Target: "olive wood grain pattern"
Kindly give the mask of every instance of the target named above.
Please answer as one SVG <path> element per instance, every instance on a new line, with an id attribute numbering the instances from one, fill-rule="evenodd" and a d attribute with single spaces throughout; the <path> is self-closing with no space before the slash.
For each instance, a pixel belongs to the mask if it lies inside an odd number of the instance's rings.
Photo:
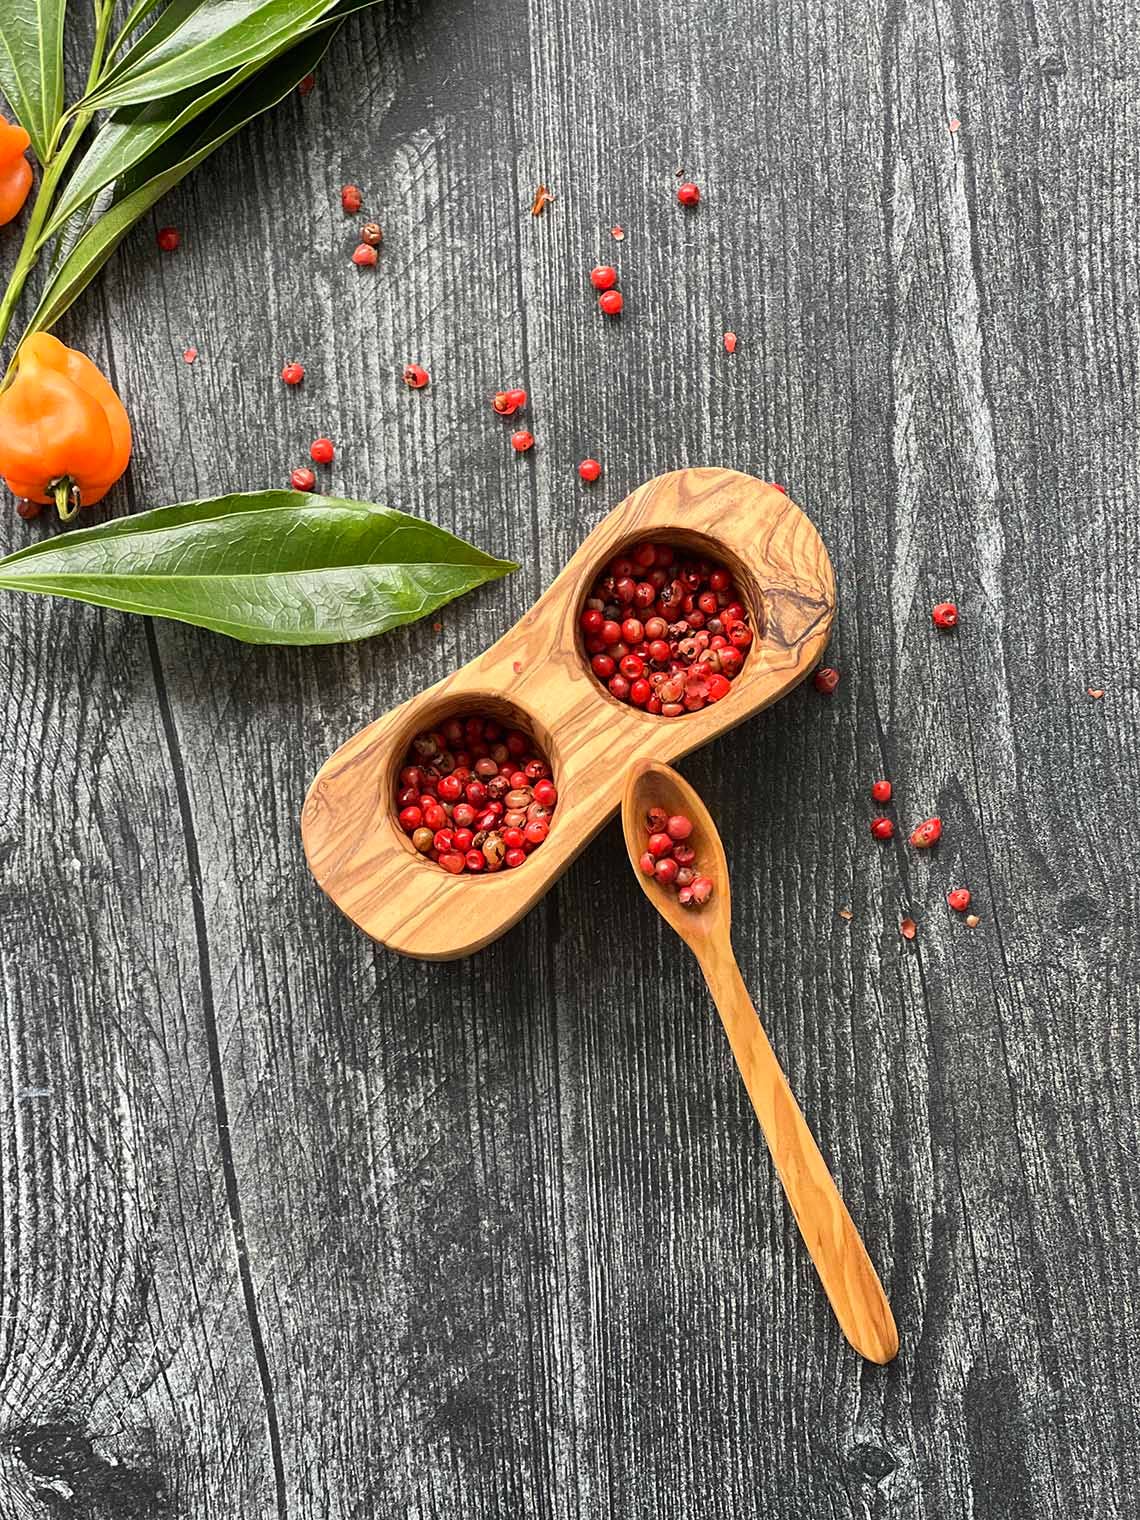
<path id="1" fill-rule="evenodd" d="M 725 469 L 686 469 L 661 476 L 637 488 L 593 531 L 530 611 L 485 653 L 420 695 L 379 718 L 340 748 L 317 774 L 304 805 L 301 828 L 309 864 L 320 886 L 356 924 L 391 949 L 427 959 L 451 959 L 478 950 L 509 928 L 538 901 L 618 806 L 623 773 L 635 759 L 679 757 L 769 706 L 813 670 L 826 644 L 835 611 L 834 575 L 816 528 L 786 494 L 768 483 Z M 599 568 L 623 547 L 647 536 L 677 540 L 730 566 L 750 611 L 756 637 L 729 695 L 717 704 L 675 720 L 656 717 L 614 700 L 593 675 L 582 650 L 578 625 L 582 604 Z M 521 869 L 484 877 L 452 876 L 416 853 L 393 816 L 392 798 L 397 771 L 413 734 L 457 712 L 490 712 L 535 734 L 551 761 L 560 797 L 549 839 Z"/>
<path id="2" fill-rule="evenodd" d="M 874 1363 L 885 1364 L 898 1355 L 899 1338 L 890 1306 L 870 1258 L 780 1066 L 742 978 L 731 946 L 731 891 L 724 848 L 714 821 L 696 791 L 671 767 L 645 760 L 634 763 L 628 774 L 622 800 L 622 826 L 630 864 L 649 901 L 695 954 L 719 1013 L 732 1050 L 796 1222 L 843 1333 L 857 1352 Z M 713 897 L 698 910 L 681 905 L 675 892 L 644 873 L 637 862 L 646 845 L 646 813 L 654 805 L 688 817 L 694 825 L 691 840 L 700 868 L 715 883 Z"/>

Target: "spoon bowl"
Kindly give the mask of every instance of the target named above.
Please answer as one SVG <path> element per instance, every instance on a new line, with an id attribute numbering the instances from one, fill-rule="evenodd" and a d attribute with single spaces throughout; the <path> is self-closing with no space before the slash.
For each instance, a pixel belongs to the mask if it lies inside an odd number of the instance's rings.
<path id="1" fill-rule="evenodd" d="M 725 851 L 714 821 L 694 789 L 672 768 L 653 760 L 639 760 L 628 771 L 622 801 L 623 832 L 631 866 L 649 901 L 695 954 L 719 1012 L 735 1058 L 795 1218 L 841 1329 L 854 1348 L 869 1361 L 882 1364 L 894 1359 L 899 1347 L 897 1328 L 880 1281 L 769 1042 L 740 973 L 731 946 L 731 894 Z M 714 882 L 712 897 L 699 908 L 682 906 L 673 888 L 643 873 L 639 863 L 647 835 L 646 812 L 655 805 L 690 819 L 697 867 Z"/>
<path id="2" fill-rule="evenodd" d="M 730 942 L 731 908 L 727 862 L 723 844 L 710 813 L 692 786 L 673 768 L 655 761 L 639 761 L 629 769 L 622 806 L 622 826 L 627 850 L 639 884 L 658 912 L 687 943 Z M 644 874 L 639 865 L 647 834 L 646 816 L 653 807 L 663 808 L 668 815 L 687 815 L 694 828 L 688 842 L 693 846 L 702 873 L 714 881 L 713 896 L 699 910 L 680 904 L 675 890 Z"/>

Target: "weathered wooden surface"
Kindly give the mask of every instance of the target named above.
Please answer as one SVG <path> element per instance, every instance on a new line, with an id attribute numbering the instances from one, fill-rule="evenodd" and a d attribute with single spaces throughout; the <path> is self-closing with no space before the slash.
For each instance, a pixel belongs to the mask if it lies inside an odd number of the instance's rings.
<path id="1" fill-rule="evenodd" d="M 389 5 L 351 22 L 315 90 L 235 140 L 159 209 L 186 237 L 171 258 L 140 228 L 61 330 L 112 371 L 137 422 L 137 457 L 118 509 L 280 481 L 318 431 L 339 443 L 333 486 L 429 515 L 525 567 L 425 624 L 354 649 L 273 652 L 73 605 L 4 597 L 2 786 L 4 1072 L 0 1514 L 20 1520 L 398 1520 L 641 1520 L 1133 1516 L 1140 1459 L 1138 1093 L 1136 424 L 1138 137 L 1134 7 L 1058 5 L 630 2 L 617 10 L 537 0 L 531 6 Z M 802 691 L 685 764 L 729 840 L 742 970 L 891 1295 L 903 1351 L 887 1370 L 861 1365 L 839 1337 L 782 1200 L 696 968 L 647 912 L 612 826 L 523 924 L 471 962 L 421 966 L 376 950 L 329 906 L 304 870 L 296 815 L 315 768 L 362 721 L 468 658 L 520 615 L 610 504 L 658 470 L 707 461 L 787 481 L 818 523 L 839 570 L 838 697 Z M 868 782 L 890 773 L 906 821 L 940 810 L 947 837 L 932 857 L 870 843 Z M 388 233 L 379 271 L 356 272 L 336 188 L 358 180 Z M 528 386 L 539 447 L 517 459 L 485 399 L 502 382 Z M 621 264 L 626 318 L 601 324 L 584 281 L 600 253 Z M 944 909 L 944 889 L 966 881 L 983 920 L 973 933 Z M 960 634 L 935 638 L 927 608 L 949 594 L 965 609 Z M 670 199 L 682 165 L 707 192 L 695 216 Z M 431 390 L 406 394 L 397 371 L 410 358 L 433 369 Z M 581 488 L 572 467 L 588 451 L 606 462 L 600 487 Z M 559 196 L 540 221 L 526 211 L 540 178 Z M 296 394 L 275 379 L 292 356 L 309 370 Z M 920 923 L 910 948 L 895 927 L 907 907 Z M 35 533 L 5 514 L 5 545 Z"/>

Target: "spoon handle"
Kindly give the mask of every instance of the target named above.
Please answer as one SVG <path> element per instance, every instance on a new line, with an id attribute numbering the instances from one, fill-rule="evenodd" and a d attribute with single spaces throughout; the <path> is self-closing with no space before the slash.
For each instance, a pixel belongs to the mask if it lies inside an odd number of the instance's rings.
<path id="1" fill-rule="evenodd" d="M 753 1004 L 734 958 L 730 952 L 703 957 L 702 969 L 800 1231 L 844 1335 L 860 1355 L 882 1365 L 898 1354 L 898 1333 L 887 1298 L 862 1241 L 784 1075 Z"/>

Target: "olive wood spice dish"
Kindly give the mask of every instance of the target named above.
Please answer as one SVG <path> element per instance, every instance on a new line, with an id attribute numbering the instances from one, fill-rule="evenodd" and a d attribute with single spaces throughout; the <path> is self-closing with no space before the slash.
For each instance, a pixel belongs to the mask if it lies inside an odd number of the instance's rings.
<path id="1" fill-rule="evenodd" d="M 473 953 L 504 933 L 534 905 L 617 809 L 627 767 L 641 759 L 671 760 L 687 753 L 767 707 L 803 680 L 817 664 L 828 641 L 835 608 L 834 576 L 827 553 L 815 528 L 789 497 L 773 485 L 734 471 L 697 467 L 660 476 L 637 488 L 593 530 L 555 581 L 521 620 L 483 654 L 421 694 L 386 713 L 351 738 L 322 767 L 309 790 L 301 820 L 305 852 L 316 880 L 343 912 L 374 939 L 403 954 L 442 961 Z M 658 717 L 616 700 L 594 676 L 580 636 L 579 615 L 601 566 L 625 549 L 644 539 L 674 543 L 731 569 L 755 635 L 743 666 L 724 699 L 683 717 Z M 395 818 L 395 781 L 412 737 L 455 714 L 490 715 L 533 736 L 552 764 L 558 808 L 546 842 L 517 869 L 490 874 L 453 876 L 417 852 Z"/>
<path id="2" fill-rule="evenodd" d="M 712 818 L 697 793 L 674 769 L 649 760 L 640 760 L 628 772 L 622 803 L 623 834 L 631 865 L 650 903 L 691 949 L 701 967 L 799 1229 L 843 1333 L 856 1351 L 872 1362 L 884 1364 L 897 1356 L 899 1340 L 892 1312 L 873 1265 L 785 1077 L 750 998 L 733 953 L 731 943 L 731 894 L 724 848 Z M 700 907 L 684 907 L 672 888 L 645 874 L 638 861 L 645 848 L 647 812 L 657 806 L 669 816 L 684 815 L 694 827 L 686 842 L 695 850 L 694 867 L 713 881 L 712 897 Z"/>

